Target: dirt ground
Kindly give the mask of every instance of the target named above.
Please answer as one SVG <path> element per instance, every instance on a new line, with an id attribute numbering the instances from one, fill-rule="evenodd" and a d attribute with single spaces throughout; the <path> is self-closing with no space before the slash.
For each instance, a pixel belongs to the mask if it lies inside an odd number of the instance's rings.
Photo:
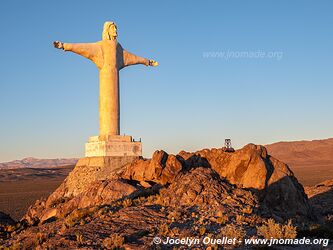
<path id="1" fill-rule="evenodd" d="M 48 169 L 22 169 L 0 170 L 0 211 L 10 214 L 11 217 L 16 220 L 20 219 L 24 214 L 28 207 L 33 204 L 38 199 L 42 197 L 46 197 L 57 188 L 66 177 L 73 167 L 74 166 L 66 166 L 68 167 L 63 167 Z"/>

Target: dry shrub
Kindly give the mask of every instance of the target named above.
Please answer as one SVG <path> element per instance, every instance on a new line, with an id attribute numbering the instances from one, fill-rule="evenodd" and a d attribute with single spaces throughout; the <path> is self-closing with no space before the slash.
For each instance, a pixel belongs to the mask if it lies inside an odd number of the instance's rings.
<path id="1" fill-rule="evenodd" d="M 180 234 L 180 229 L 176 227 L 174 227 L 170 232 L 170 236 L 173 237 L 174 237 Z"/>
<path id="2" fill-rule="evenodd" d="M 189 238 L 193 237 L 193 234 L 191 230 L 187 228 L 182 229 L 179 233 L 179 238 L 184 238 L 188 237 Z"/>
<path id="3" fill-rule="evenodd" d="M 273 238 L 276 239 L 295 239 L 297 234 L 296 227 L 292 225 L 292 221 L 288 220 L 287 224 L 284 225 L 277 223 L 272 219 L 267 219 L 269 220 L 265 222 L 265 224 L 259 227 L 257 227 L 257 235 L 262 236 L 267 239 Z"/>
<path id="4" fill-rule="evenodd" d="M 155 203 L 160 205 L 165 206 L 166 205 L 164 200 L 162 196 L 158 194 L 154 197 L 156 197 Z"/>
<path id="5" fill-rule="evenodd" d="M 252 214 L 253 212 L 253 208 L 250 206 L 246 206 L 246 207 L 242 209 L 242 213 L 247 214 Z"/>
<path id="6" fill-rule="evenodd" d="M 109 207 L 105 206 L 103 207 L 101 207 L 97 212 L 98 216 L 101 217 L 104 215 L 108 214 L 110 211 Z"/>
<path id="7" fill-rule="evenodd" d="M 233 224 L 229 224 L 225 226 L 221 229 L 221 238 L 224 237 L 226 237 L 230 239 L 236 238 L 237 241 L 236 242 L 239 240 L 243 241 L 243 240 L 246 235 L 246 231 L 241 227 L 237 227 L 237 226 Z"/>
<path id="8" fill-rule="evenodd" d="M 16 226 L 12 225 L 8 225 L 4 227 L 4 229 L 5 231 L 10 233 L 15 231 L 16 230 Z"/>
<path id="9" fill-rule="evenodd" d="M 136 206 L 141 204 L 145 202 L 146 201 L 146 197 L 142 196 L 140 196 L 135 199 L 133 199 L 133 205 Z"/>
<path id="10" fill-rule="evenodd" d="M 170 229 L 168 224 L 164 223 L 163 224 L 162 223 L 158 229 L 158 234 L 162 236 L 165 236 L 169 234 L 170 233 Z"/>
<path id="11" fill-rule="evenodd" d="M 182 214 L 181 211 L 173 210 L 172 212 L 171 210 L 167 216 L 167 218 L 172 220 L 173 221 L 179 221 L 177 220 L 181 219 Z"/>
<path id="12" fill-rule="evenodd" d="M 155 197 L 156 198 L 155 203 L 163 206 L 169 206 L 171 201 L 171 198 L 165 195 L 166 191 L 166 189 L 164 188 L 159 191 L 159 194 L 156 194 Z"/>
<path id="13" fill-rule="evenodd" d="M 216 222 L 222 225 L 226 224 L 227 220 L 228 222 L 228 217 L 226 216 L 221 216 L 223 217 L 218 217 L 216 220 Z"/>
<path id="14" fill-rule="evenodd" d="M 133 205 L 133 201 L 130 199 L 127 199 L 123 200 L 122 204 L 124 208 L 129 207 Z"/>
<path id="15" fill-rule="evenodd" d="M 115 233 L 113 234 L 112 234 L 107 238 L 103 240 L 103 246 L 107 249 L 120 249 L 122 248 L 125 241 L 124 237 L 119 234 Z"/>
<path id="16" fill-rule="evenodd" d="M 23 246 L 24 245 L 20 242 L 15 242 L 17 243 L 13 243 L 9 248 L 4 247 L 6 248 L 3 248 L 5 250 L 19 250 L 24 249 Z M 0 244 L 0 249 L 2 249 L 2 246 Z"/>
<path id="17" fill-rule="evenodd" d="M 199 235 L 202 236 L 206 233 L 206 228 L 203 226 L 201 226 L 198 231 L 199 231 Z"/>
<path id="18" fill-rule="evenodd" d="M 155 202 L 155 197 L 156 199 L 155 195 L 150 195 L 149 197 L 148 195 L 147 202 L 147 203 L 151 204 Z"/>
<path id="19" fill-rule="evenodd" d="M 88 209 L 78 209 L 76 210 L 75 210 L 70 214 L 66 217 L 65 222 L 66 227 L 70 228 L 78 224 L 84 219 L 88 216 L 93 212 Z"/>
<path id="20" fill-rule="evenodd" d="M 84 243 L 84 237 L 81 232 L 77 231 L 75 234 L 76 238 L 76 241 L 80 244 L 78 245 L 83 245 Z"/>
<path id="21" fill-rule="evenodd" d="M 35 241 L 36 245 L 40 245 L 45 242 L 47 238 L 46 234 L 40 232 L 39 231 L 36 235 Z"/>
<path id="22" fill-rule="evenodd" d="M 239 223 L 245 222 L 246 220 L 246 218 L 242 215 L 238 215 L 240 214 L 236 215 L 236 221 Z"/>

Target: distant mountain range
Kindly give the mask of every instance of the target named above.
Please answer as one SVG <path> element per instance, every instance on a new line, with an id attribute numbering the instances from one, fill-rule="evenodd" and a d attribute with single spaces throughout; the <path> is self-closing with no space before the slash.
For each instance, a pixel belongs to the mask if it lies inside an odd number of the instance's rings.
<path id="1" fill-rule="evenodd" d="M 270 153 L 278 159 L 292 163 L 304 163 L 316 161 L 324 161 L 333 162 L 333 138 L 328 139 L 307 141 L 302 141 L 282 142 L 274 143 L 266 146 Z"/>
<path id="2" fill-rule="evenodd" d="M 297 178 L 301 181 L 303 185 L 313 185 L 328 179 L 333 179 L 333 138 L 329 138 L 329 139 L 306 141 L 277 142 L 266 146 L 269 154 L 282 161 L 286 163 L 291 167 L 295 174 Z"/>
<path id="3" fill-rule="evenodd" d="M 78 160 L 77 158 L 61 159 L 41 159 L 30 157 L 20 160 L 16 160 L 8 162 L 0 163 L 0 169 L 9 169 L 30 168 L 52 168 L 61 166 L 74 165 L 75 165 Z"/>

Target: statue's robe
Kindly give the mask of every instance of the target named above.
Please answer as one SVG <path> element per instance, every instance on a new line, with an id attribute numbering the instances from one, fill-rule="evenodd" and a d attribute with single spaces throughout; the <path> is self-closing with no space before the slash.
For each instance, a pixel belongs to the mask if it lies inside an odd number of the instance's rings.
<path id="1" fill-rule="evenodd" d="M 64 43 L 64 50 L 73 52 L 87 58 L 95 63 L 99 70 L 100 87 L 99 88 L 99 116 L 100 136 L 119 135 L 120 131 L 120 115 L 119 92 L 119 70 L 127 66 L 138 64 L 143 64 L 147 66 L 149 65 L 149 60 L 135 55 L 123 49 L 121 45 L 116 40 L 104 40 L 94 43 Z"/>

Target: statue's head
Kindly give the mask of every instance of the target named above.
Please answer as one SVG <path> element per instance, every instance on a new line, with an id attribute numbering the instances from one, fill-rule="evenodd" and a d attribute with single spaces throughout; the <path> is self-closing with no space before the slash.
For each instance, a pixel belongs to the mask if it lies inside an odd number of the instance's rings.
<path id="1" fill-rule="evenodd" d="M 104 23 L 103 31 L 102 35 L 102 39 L 105 40 L 111 40 L 116 39 L 117 35 L 117 27 L 115 23 L 107 21 L 107 22 Z"/>

